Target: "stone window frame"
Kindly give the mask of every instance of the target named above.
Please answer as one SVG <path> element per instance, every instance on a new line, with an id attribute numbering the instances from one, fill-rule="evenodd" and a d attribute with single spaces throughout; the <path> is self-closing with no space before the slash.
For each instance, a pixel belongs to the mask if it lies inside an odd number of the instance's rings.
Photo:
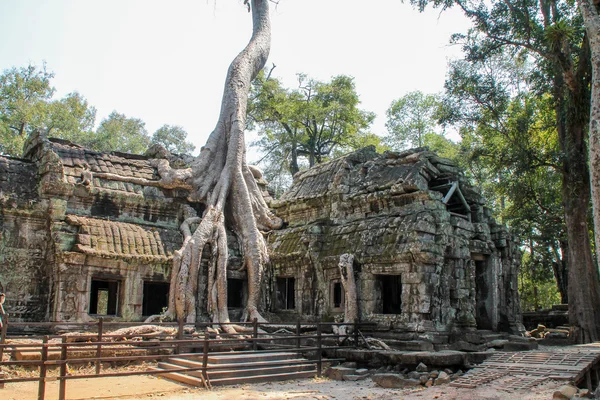
<path id="1" fill-rule="evenodd" d="M 275 305 L 277 310 L 282 311 L 294 311 L 297 309 L 296 300 L 296 289 L 297 281 L 295 276 L 276 276 L 275 279 Z M 283 299 L 279 299 L 279 294 L 281 293 L 279 289 L 281 280 L 285 280 L 285 287 L 286 291 Z M 289 289 L 290 287 L 289 280 L 293 280 L 291 302 L 294 307 L 290 307 L 290 298 Z M 283 307 L 280 306 L 285 303 Z"/>
<path id="2" fill-rule="evenodd" d="M 171 287 L 170 286 L 170 282 L 165 280 L 149 279 L 142 279 L 142 291 L 141 312 L 143 317 L 147 317 L 153 315 L 152 313 L 148 314 L 144 312 L 144 300 L 144 296 L 146 289 L 146 284 L 161 284 L 167 286 L 168 286 L 167 295 L 165 306 L 168 307 L 168 304 Z M 163 311 L 156 313 L 159 314 Z"/>
<path id="3" fill-rule="evenodd" d="M 330 297 L 331 312 L 345 312 L 345 307 L 346 295 L 341 279 L 337 279 L 332 279 L 330 282 L 330 291 L 329 289 Z M 338 283 L 340 285 L 341 295 L 341 302 L 339 307 L 335 307 L 335 287 Z"/>
<path id="4" fill-rule="evenodd" d="M 382 308 L 380 309 L 377 308 L 377 304 L 374 304 L 375 307 L 373 311 L 374 314 L 383 315 L 399 315 L 404 312 L 403 307 L 402 296 L 404 288 L 403 283 L 404 279 L 402 274 L 395 274 L 389 273 L 387 274 L 373 274 L 375 278 L 375 285 L 374 289 L 376 293 L 377 291 L 376 297 L 380 298 Z M 399 295 L 399 309 L 394 312 L 386 311 L 386 306 L 384 302 L 384 297 L 386 297 L 384 288 L 380 286 L 380 282 L 383 287 L 384 281 L 388 283 L 392 281 L 391 277 L 398 282 L 396 282 Z"/>
<path id="5" fill-rule="evenodd" d="M 88 305 L 87 315 L 101 317 L 120 317 L 121 315 L 123 303 L 123 291 L 125 286 L 124 281 L 125 281 L 124 277 L 116 275 L 107 275 L 100 274 L 96 275 L 92 275 L 89 280 Z M 96 299 L 96 313 L 92 313 L 92 303 L 93 305 L 92 297 L 94 293 L 93 288 L 95 282 L 103 282 L 116 283 L 117 285 L 116 290 L 113 291 L 114 295 L 114 305 L 115 313 L 109 313 L 110 304 L 109 304 L 111 296 L 110 292 L 110 288 L 108 288 L 107 310 L 107 314 L 98 314 L 98 305 Z M 96 297 L 100 290 L 96 289 Z"/>

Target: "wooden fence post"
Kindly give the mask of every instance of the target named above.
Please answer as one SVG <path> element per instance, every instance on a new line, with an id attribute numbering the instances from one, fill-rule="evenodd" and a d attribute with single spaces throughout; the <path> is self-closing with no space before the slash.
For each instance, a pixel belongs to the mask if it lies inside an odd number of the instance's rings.
<path id="1" fill-rule="evenodd" d="M 320 377 L 322 376 L 322 335 L 321 337 L 322 331 L 321 322 L 317 322 L 317 376 Z"/>
<path id="2" fill-rule="evenodd" d="M 258 322 L 257 318 L 254 318 L 253 321 L 253 343 L 252 347 L 255 352 L 257 349 L 257 344 L 258 344 L 256 339 L 258 338 Z"/>
<path id="3" fill-rule="evenodd" d="M 183 340 L 184 332 L 184 319 L 179 317 L 178 321 L 177 340 Z M 176 354 L 181 354 L 181 343 L 177 343 L 176 350 Z"/>
<path id="4" fill-rule="evenodd" d="M 61 361 L 59 379 L 59 400 L 66 400 L 66 386 L 67 364 L 67 338 L 63 335 L 61 343 L 62 343 L 61 350 Z"/>
<path id="5" fill-rule="evenodd" d="M 203 370 L 202 368 L 202 373 L 206 382 L 208 378 L 207 371 L 207 364 L 209 349 L 209 342 L 210 338 L 208 330 L 206 331 L 205 331 L 203 347 L 203 355 L 202 364 Z"/>
<path id="6" fill-rule="evenodd" d="M 356 318 L 353 322 L 355 323 L 353 324 L 354 330 L 354 334 L 355 348 L 358 348 L 359 346 L 358 340 L 359 338 L 358 324 Z"/>
<path id="7" fill-rule="evenodd" d="M 102 347 L 101 343 L 103 339 L 103 319 L 101 316 L 98 321 L 98 326 L 97 341 L 100 343 L 97 345 L 96 356 L 96 375 L 99 375 L 101 371 L 101 363 L 100 359 L 102 355 Z"/>
<path id="8" fill-rule="evenodd" d="M 297 344 L 297 348 L 300 349 L 301 345 L 301 340 L 300 336 L 301 332 L 301 326 L 299 318 L 297 321 L 296 328 Z"/>
<path id="9" fill-rule="evenodd" d="M 41 361 L 39 374 L 40 381 L 39 379 L 38 392 L 38 400 L 45 400 L 45 390 L 47 367 L 46 363 L 48 359 L 48 343 L 49 337 L 44 335 L 41 352 Z"/>

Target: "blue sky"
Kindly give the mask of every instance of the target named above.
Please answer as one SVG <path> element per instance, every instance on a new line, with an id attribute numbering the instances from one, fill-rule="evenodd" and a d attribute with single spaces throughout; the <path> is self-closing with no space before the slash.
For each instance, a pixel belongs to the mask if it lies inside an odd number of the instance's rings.
<path id="1" fill-rule="evenodd" d="M 251 20 L 241 0 L 0 0 L 0 70 L 45 62 L 56 75 L 53 81 L 58 97 L 77 90 L 98 110 L 97 123 L 113 110 L 144 120 L 150 134 L 164 123 L 182 125 L 199 150 L 216 123 L 224 79 L 228 65 L 249 39 Z M 296 73 L 303 72 L 316 79 L 327 80 L 338 73 L 354 76 L 363 108 L 379 115 L 371 130 L 378 134 L 385 134 L 385 111 L 392 100 L 414 90 L 430 93 L 442 91 L 448 59 L 460 57 L 460 47 L 447 45 L 451 33 L 467 31 L 468 23 L 456 9 L 440 14 L 438 9 L 420 13 L 400 0 L 280 0 L 279 5 L 272 8 L 272 50 L 268 63 L 278 65 L 273 74 L 290 87 L 296 86 Z"/>

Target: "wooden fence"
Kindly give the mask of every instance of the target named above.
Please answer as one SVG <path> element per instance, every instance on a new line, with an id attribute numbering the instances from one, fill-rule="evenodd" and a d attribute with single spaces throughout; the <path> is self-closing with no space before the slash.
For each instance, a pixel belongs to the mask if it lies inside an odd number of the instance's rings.
<path id="1" fill-rule="evenodd" d="M 174 372 L 201 371 L 206 387 L 211 388 L 207 372 L 225 367 L 207 364 L 209 355 L 221 354 L 235 348 L 240 353 L 297 352 L 316 364 L 317 375 L 321 377 L 323 365 L 323 351 L 327 349 L 359 346 L 359 327 L 369 324 L 318 323 L 306 324 L 261 324 L 256 321 L 230 324 L 245 327 L 245 332 L 234 334 L 219 333 L 218 337 L 207 329 L 213 324 L 197 324 L 193 326 L 194 334 L 186 334 L 184 322 L 148 324 L 143 323 L 105 322 L 101 319 L 93 323 L 11 323 L 11 329 L 33 328 L 54 331 L 58 328 L 67 326 L 71 329 L 91 328 L 95 326 L 97 333 L 90 335 L 80 334 L 32 336 L 7 335 L 8 315 L 3 316 L 2 336 L 0 342 L 0 358 L 6 350 L 15 355 L 19 352 L 36 351 L 41 354 L 40 360 L 15 360 L 13 356 L 10 361 L 0 362 L 0 389 L 6 383 L 38 381 L 38 400 L 45 400 L 46 382 L 59 381 L 59 399 L 64 400 L 66 395 L 66 384 L 68 380 L 75 379 L 155 374 Z M 102 363 L 130 363 L 167 361 L 173 358 L 197 358 L 202 357 L 202 366 L 193 368 L 183 367 L 156 371 L 150 370 L 107 372 L 102 370 Z M 176 327 L 175 333 L 149 343 L 146 339 L 157 339 L 156 334 L 113 335 L 106 333 L 106 328 L 118 326 L 134 327 L 142 325 L 158 325 Z M 2 367 L 17 366 L 39 369 L 38 377 L 8 378 L 1 375 Z M 124 349 L 145 349 L 145 355 L 130 354 L 103 356 L 103 349 L 115 349 L 117 345 Z M 73 374 L 68 372 L 68 365 L 95 364 L 95 373 Z M 352 330 L 351 334 L 334 334 L 334 327 L 346 326 Z M 39 339 L 40 343 L 15 343 L 14 339 Z M 76 356 L 84 350 L 92 353 L 91 357 Z M 49 368 L 58 369 L 58 375 L 48 376 Z M 288 361 L 282 361 L 280 365 L 286 365 Z M 5 342 L 7 338 L 12 339 L 10 343 Z M 127 340 L 138 337 L 138 341 Z"/>

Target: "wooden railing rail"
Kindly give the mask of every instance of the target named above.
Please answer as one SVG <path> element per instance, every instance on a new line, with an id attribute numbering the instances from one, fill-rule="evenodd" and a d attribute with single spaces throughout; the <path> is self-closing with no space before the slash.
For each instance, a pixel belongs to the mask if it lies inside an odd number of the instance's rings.
<path id="1" fill-rule="evenodd" d="M 177 327 L 176 333 L 163 336 L 149 348 L 148 342 L 127 340 L 133 338 L 156 338 L 155 334 L 114 335 L 106 333 L 106 327 L 147 325 L 143 323 L 108 322 L 101 319 L 92 324 L 48 323 L 34 323 L 39 327 L 45 327 L 51 330 L 57 326 L 96 326 L 97 334 L 61 336 L 62 335 L 24 336 L 30 339 L 41 339 L 42 343 L 17 343 L 12 340 L 22 336 L 8 336 L 10 340 L 6 343 L 8 323 L 3 323 L 0 347 L 0 355 L 7 351 L 17 352 L 25 350 L 40 350 L 41 360 L 19 360 L 0 362 L 0 366 L 26 366 L 39 368 L 39 376 L 26 378 L 7 378 L 0 376 L 0 389 L 5 383 L 38 381 L 38 400 L 44 400 L 46 392 L 46 381 L 51 380 L 59 380 L 59 400 L 65 399 L 67 380 L 97 377 L 111 377 L 196 371 L 201 371 L 206 386 L 210 387 L 208 371 L 221 369 L 226 367 L 208 364 L 209 353 L 216 355 L 231 352 L 217 349 L 232 345 L 245 345 L 248 350 L 241 350 L 236 353 L 265 353 L 285 351 L 296 352 L 308 355 L 312 353 L 310 362 L 316 363 L 317 375 L 323 374 L 323 350 L 343 347 L 339 343 L 354 341 L 353 346 L 358 346 L 359 327 L 369 324 L 351 323 L 313 323 L 303 324 L 298 321 L 294 324 L 261 324 L 256 320 L 245 323 L 231 323 L 231 325 L 249 326 L 248 332 L 237 334 L 220 334 L 218 338 L 206 331 L 201 333 L 185 334 L 185 326 L 204 327 L 214 326 L 210 323 L 194 324 L 184 324 L 182 320 L 175 324 L 152 324 Z M 191 358 L 201 360 L 201 366 L 174 368 L 168 370 L 108 372 L 102 370 L 102 363 L 167 361 L 174 358 Z M 152 349 L 155 353 L 163 351 L 163 354 L 127 355 L 102 356 L 109 345 L 113 351 L 118 346 L 125 346 L 129 349 Z M 95 365 L 95 374 L 69 375 L 67 365 L 87 364 Z M 345 334 L 323 333 L 332 330 L 334 326 L 352 326 L 352 332 Z M 290 333 L 263 333 L 267 328 L 286 327 Z M 96 356 L 88 358 L 74 352 L 71 359 L 68 352 L 88 350 Z M 48 368 L 58 368 L 58 376 L 48 377 Z M 184 353 L 183 349 L 202 349 L 197 353 Z M 288 365 L 295 362 L 288 361 L 274 362 L 274 365 Z M 32 326 L 28 323 L 11 323 L 11 326 Z M 325 338 L 336 343 L 333 345 L 324 343 Z M 56 359 L 56 352 L 60 352 L 60 356 Z M 73 340 L 87 340 L 82 342 Z"/>

